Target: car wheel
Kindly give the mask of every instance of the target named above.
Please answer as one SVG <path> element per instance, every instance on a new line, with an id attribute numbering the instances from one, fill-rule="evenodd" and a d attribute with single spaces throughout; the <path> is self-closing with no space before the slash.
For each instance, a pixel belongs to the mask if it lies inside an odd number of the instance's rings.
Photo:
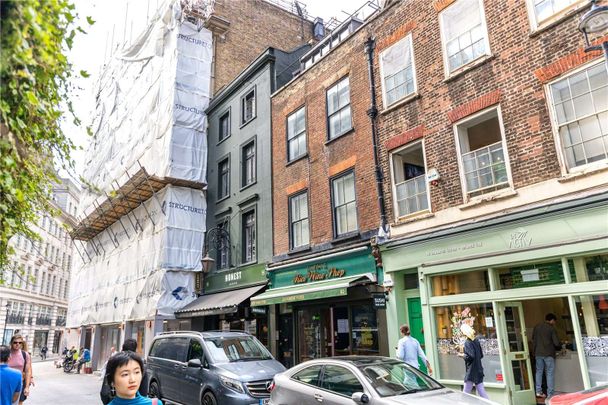
<path id="1" fill-rule="evenodd" d="M 202 399 L 202 405 L 217 405 L 217 401 L 215 395 L 210 391 L 208 391 L 204 393 Z"/>
<path id="2" fill-rule="evenodd" d="M 148 392 L 148 397 L 153 398 L 157 398 L 161 399 L 161 395 L 160 388 L 157 382 L 155 381 L 154 381 L 150 383 L 150 384 Z"/>

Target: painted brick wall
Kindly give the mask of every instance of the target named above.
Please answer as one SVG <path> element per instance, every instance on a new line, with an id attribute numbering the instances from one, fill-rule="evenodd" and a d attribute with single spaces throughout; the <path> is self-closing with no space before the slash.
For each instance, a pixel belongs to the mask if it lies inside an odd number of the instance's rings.
<path id="1" fill-rule="evenodd" d="M 288 51 L 308 42 L 312 36 L 312 23 L 306 20 L 302 21 L 298 15 L 290 13 L 281 8 L 262 0 L 215 0 L 214 14 L 227 20 L 230 24 L 228 31 L 223 37 L 216 36 L 214 95 L 220 89 L 229 83 L 244 69 L 264 50 L 269 46 Z"/>
<path id="2" fill-rule="evenodd" d="M 309 210 L 311 229 L 311 246 L 319 245 L 332 241 L 333 236 L 330 177 L 354 167 L 359 231 L 364 232 L 378 228 L 380 219 L 375 182 L 371 129 L 369 118 L 366 113 L 370 104 L 370 94 L 367 65 L 364 50 L 364 43 L 367 37 L 366 32 L 359 31 L 348 41 L 340 45 L 274 96 L 272 100 L 273 142 L 273 166 L 274 255 L 285 254 L 289 249 L 289 225 L 288 196 L 305 187 L 309 193 Z M 327 143 L 326 90 L 346 75 L 349 75 L 351 107 L 354 131 Z M 286 116 L 306 104 L 308 156 L 287 165 Z"/>

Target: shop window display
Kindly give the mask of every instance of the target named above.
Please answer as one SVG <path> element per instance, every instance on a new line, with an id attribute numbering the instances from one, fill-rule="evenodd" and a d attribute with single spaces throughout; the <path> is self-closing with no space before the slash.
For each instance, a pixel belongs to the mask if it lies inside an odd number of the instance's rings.
<path id="1" fill-rule="evenodd" d="M 590 382 L 592 386 L 604 384 L 608 381 L 608 346 L 608 293 L 603 295 L 587 296 L 580 296 L 575 298 L 582 336 L 584 354 L 586 359 Z"/>
<path id="2" fill-rule="evenodd" d="M 352 332 L 353 340 L 353 355 L 379 355 L 378 340 L 378 332 L 376 312 L 370 305 L 355 305 L 351 308 L 353 324 Z"/>
<path id="3" fill-rule="evenodd" d="M 497 272 L 501 289 L 508 289 L 532 287 L 547 285 L 564 284 L 565 280 L 561 261 L 554 261 L 556 262 L 529 264 L 530 265 L 497 269 Z"/>
<path id="4" fill-rule="evenodd" d="M 568 262 L 572 281 L 576 282 L 599 281 L 608 280 L 608 255 L 597 255 L 595 256 L 581 257 L 569 259 Z"/>
<path id="5" fill-rule="evenodd" d="M 501 368 L 499 353 L 499 347 L 496 329 L 496 320 L 491 303 L 484 303 L 480 304 L 463 304 L 438 307 L 434 308 L 437 336 L 437 356 L 439 367 L 439 378 L 453 380 L 463 380 L 465 372 L 464 360 L 457 355 L 462 352 L 466 338 L 461 331 L 461 325 L 466 323 L 474 328 L 478 335 L 484 356 L 482 360 L 485 374 L 484 382 L 504 382 L 503 372 Z"/>
<path id="6" fill-rule="evenodd" d="M 432 277 L 432 286 L 433 296 L 442 296 L 467 293 L 489 291 L 490 289 L 488 274 L 488 270 L 479 270 L 447 275 L 443 275 Z"/>

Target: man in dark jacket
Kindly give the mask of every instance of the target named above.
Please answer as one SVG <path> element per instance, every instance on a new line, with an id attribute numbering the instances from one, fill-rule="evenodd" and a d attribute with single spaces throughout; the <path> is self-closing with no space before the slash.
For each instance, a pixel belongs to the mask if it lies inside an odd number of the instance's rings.
<path id="1" fill-rule="evenodd" d="M 545 321 L 536 325 L 533 330 L 532 339 L 533 352 L 536 359 L 536 371 L 535 376 L 536 396 L 541 398 L 545 397 L 542 391 L 542 381 L 543 373 L 546 369 L 547 392 L 547 396 L 550 397 L 554 394 L 554 383 L 555 363 L 556 347 L 561 346 L 554 326 L 557 318 L 554 313 L 548 313 L 545 318 Z"/>
<path id="2" fill-rule="evenodd" d="M 102 386 L 100 392 L 100 396 L 102 401 L 104 405 L 106 405 L 114 399 L 115 393 L 113 393 L 110 386 L 107 381 L 107 378 L 104 374 Z M 146 397 L 148 394 L 148 389 L 149 381 L 146 369 L 144 367 L 141 384 L 138 391 L 141 396 Z M 136 352 L 137 348 L 137 341 L 134 339 L 126 339 L 123 344 L 122 351 L 129 351 Z"/>

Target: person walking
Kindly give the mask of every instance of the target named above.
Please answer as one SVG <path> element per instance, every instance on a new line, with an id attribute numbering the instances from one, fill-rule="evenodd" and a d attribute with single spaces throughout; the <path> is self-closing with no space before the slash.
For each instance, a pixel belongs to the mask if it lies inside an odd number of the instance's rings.
<path id="1" fill-rule="evenodd" d="M 466 338 L 464 345 L 464 351 L 458 355 L 463 357 L 465 362 L 465 372 L 463 392 L 470 394 L 474 386 L 479 396 L 484 398 L 489 399 L 484 387 L 483 380 L 484 376 L 482 363 L 483 353 L 479 340 L 475 333 L 475 331 L 469 324 L 462 324 L 460 328 L 461 331 Z"/>
<path id="2" fill-rule="evenodd" d="M 122 346 L 122 352 L 118 352 L 111 356 L 106 363 L 106 371 L 103 376 L 102 386 L 100 392 L 100 397 L 104 405 L 108 405 L 116 395 L 112 390 L 109 382 L 107 378 L 109 362 L 113 358 L 119 354 L 125 352 L 137 352 L 137 340 L 129 338 L 125 340 Z M 148 394 L 149 378 L 144 364 L 142 367 L 142 376 L 138 391 L 143 397 L 147 397 Z"/>
<path id="3" fill-rule="evenodd" d="M 40 350 L 41 359 L 44 361 L 46 358 L 48 349 L 46 345 L 44 345 Z"/>
<path id="4" fill-rule="evenodd" d="M 115 397 L 108 405 L 162 405 L 162 401 L 157 398 L 152 399 L 145 397 L 138 391 L 142 383 L 144 366 L 143 361 L 140 356 L 131 351 L 123 351 L 109 358 L 106 371 L 106 379 Z"/>
<path id="5" fill-rule="evenodd" d="M 11 405 L 17 402 L 20 396 L 22 389 L 23 380 L 21 372 L 13 369 L 8 366 L 8 363 L 11 351 L 9 347 L 5 345 L 0 345 L 0 405 Z"/>
<path id="6" fill-rule="evenodd" d="M 432 375 L 432 369 L 429 362 L 424 353 L 418 340 L 411 336 L 411 332 L 408 325 L 401 325 L 400 330 L 402 337 L 398 342 L 397 351 L 397 358 L 417 369 L 419 369 L 419 357 L 425 363 L 429 375 Z"/>
<path id="7" fill-rule="evenodd" d="M 10 343 L 10 353 L 8 363 L 7 363 L 9 367 L 22 373 L 22 388 L 19 399 L 19 405 L 22 405 L 29 395 L 30 389 L 30 385 L 32 381 L 32 374 L 31 357 L 27 351 L 23 349 L 25 346 L 25 342 L 22 335 L 17 334 L 12 336 Z"/>
<path id="8" fill-rule="evenodd" d="M 561 346 L 554 326 L 557 319 L 556 315 L 552 313 L 548 313 L 545 317 L 545 321 L 536 325 L 533 330 L 532 339 L 533 352 L 535 356 L 535 363 L 536 367 L 535 378 L 535 386 L 536 396 L 540 398 L 549 397 L 553 396 L 555 387 L 554 383 L 555 365 L 556 347 Z M 544 370 L 546 371 L 547 395 L 542 392 L 542 379 Z"/>

